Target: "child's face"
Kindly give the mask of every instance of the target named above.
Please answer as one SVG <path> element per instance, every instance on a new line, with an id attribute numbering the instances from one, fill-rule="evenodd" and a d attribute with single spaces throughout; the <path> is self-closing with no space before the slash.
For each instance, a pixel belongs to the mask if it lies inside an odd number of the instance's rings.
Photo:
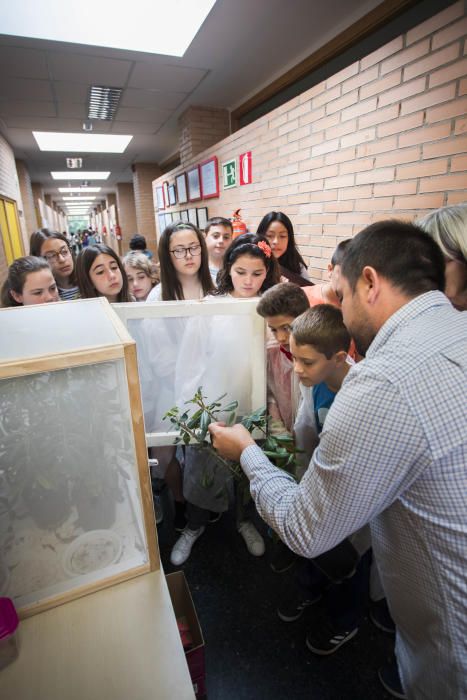
<path id="1" fill-rule="evenodd" d="M 40 252 L 42 257 L 46 258 L 54 274 L 58 280 L 65 280 L 72 274 L 74 267 L 72 256 L 67 244 L 63 240 L 56 238 L 48 238 L 42 243 Z"/>
<path id="2" fill-rule="evenodd" d="M 89 275 L 91 282 L 98 293 L 99 294 L 106 297 L 111 303 L 116 301 L 123 285 L 122 275 L 119 267 L 115 259 L 107 254 L 99 254 L 95 259 L 89 271 Z"/>
<path id="3" fill-rule="evenodd" d="M 269 329 L 270 329 L 277 342 L 287 350 L 290 350 L 289 341 L 291 329 L 291 325 L 295 319 L 295 317 L 287 315 L 278 315 L 274 316 L 270 316 L 265 319 Z"/>
<path id="4" fill-rule="evenodd" d="M 232 296 L 242 298 L 248 298 L 257 296 L 262 286 L 267 274 L 267 270 L 264 261 L 259 258 L 247 255 L 240 255 L 231 266 L 230 273 L 233 287 Z"/>
<path id="5" fill-rule="evenodd" d="M 173 232 L 169 242 L 169 249 L 173 266 L 178 277 L 189 277 L 198 274 L 201 264 L 201 256 L 202 250 L 196 233 L 190 229 Z M 177 251 L 185 257 L 175 257 Z"/>
<path id="6" fill-rule="evenodd" d="M 279 221 L 275 221 L 270 224 L 265 236 L 270 245 L 275 258 L 279 258 L 286 252 L 288 244 L 288 232 L 285 226 Z"/>
<path id="7" fill-rule="evenodd" d="M 294 371 L 300 381 L 304 386 L 309 387 L 314 386 L 322 382 L 326 382 L 332 375 L 336 367 L 336 354 L 329 360 L 324 354 L 319 352 L 311 345 L 297 345 L 292 335 L 290 337 L 290 350 L 293 357 L 294 367 Z"/>
<path id="8" fill-rule="evenodd" d="M 228 227 L 221 225 L 212 225 L 205 237 L 209 258 L 219 266 L 221 266 L 225 252 L 232 240 L 232 231 Z"/>
<path id="9" fill-rule="evenodd" d="M 145 301 L 152 288 L 152 283 L 151 279 L 144 271 L 134 267 L 126 266 L 125 269 L 127 275 L 129 287 L 129 292 L 134 296 L 137 301 Z"/>
<path id="10" fill-rule="evenodd" d="M 11 291 L 11 294 L 17 303 L 25 305 L 33 305 L 59 301 L 59 297 L 57 285 L 50 269 L 42 269 L 28 274 L 24 283 L 22 292 L 21 294 Z"/>

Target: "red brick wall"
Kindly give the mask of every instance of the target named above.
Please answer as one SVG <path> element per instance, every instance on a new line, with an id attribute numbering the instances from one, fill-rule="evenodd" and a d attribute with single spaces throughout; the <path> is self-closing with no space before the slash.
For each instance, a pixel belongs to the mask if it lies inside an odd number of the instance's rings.
<path id="1" fill-rule="evenodd" d="M 315 280 L 321 280 L 333 249 L 339 240 L 353 235 L 366 225 L 378 219 L 396 216 L 412 219 L 434 208 L 467 200 L 467 39 L 467 21 L 463 2 L 458 2 L 381 48 L 227 138 L 160 179 L 172 181 L 176 174 L 214 154 L 221 162 L 247 151 L 252 150 L 253 184 L 222 191 L 219 198 L 191 204 L 208 207 L 209 216 L 229 215 L 240 206 L 250 230 L 254 231 L 262 216 L 270 210 L 282 210 L 292 218 L 302 253 L 310 264 L 310 272 Z M 172 211 L 188 207 L 184 205 L 168 209 Z"/>

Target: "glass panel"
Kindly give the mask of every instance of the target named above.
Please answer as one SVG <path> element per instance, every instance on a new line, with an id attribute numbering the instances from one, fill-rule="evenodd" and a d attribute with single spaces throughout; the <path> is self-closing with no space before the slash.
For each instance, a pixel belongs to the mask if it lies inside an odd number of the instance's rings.
<path id="1" fill-rule="evenodd" d="M 109 362 L 3 380 L 0 384 L 0 594 L 12 597 L 18 608 L 145 564 L 148 560 L 138 488 L 137 467 L 124 360 Z"/>
<path id="2" fill-rule="evenodd" d="M 29 306 L 11 310 L 0 311 L 0 324 L 2 331 L 0 335 L 0 362 L 4 361 L 48 355 L 55 355 L 60 353 L 121 342 L 107 313 L 99 299 L 91 300 Z"/>
<path id="3" fill-rule="evenodd" d="M 252 315 L 216 315 L 210 316 L 199 316 L 166 318 L 128 319 L 128 330 L 137 343 L 138 361 L 146 432 L 166 432 L 171 430 L 170 422 L 162 420 L 164 413 L 176 404 L 182 407 L 185 401 L 192 398 L 198 387 L 202 386 L 204 395 L 211 401 L 225 393 L 225 402 L 235 400 L 239 401 L 238 416 L 242 415 L 260 407 L 253 404 L 253 354 L 255 326 Z M 260 359 L 264 370 L 264 343 L 262 343 L 263 355 Z"/>

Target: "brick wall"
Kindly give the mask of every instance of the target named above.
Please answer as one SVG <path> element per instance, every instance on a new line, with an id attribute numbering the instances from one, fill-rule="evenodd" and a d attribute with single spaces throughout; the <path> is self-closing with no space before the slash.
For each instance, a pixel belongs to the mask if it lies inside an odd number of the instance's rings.
<path id="1" fill-rule="evenodd" d="M 156 253 L 156 232 L 154 216 L 154 204 L 152 190 L 152 181 L 161 174 L 161 169 L 157 164 L 147 163 L 137 163 L 133 165 L 133 184 L 136 214 L 136 219 L 137 227 L 133 232 L 145 236 L 148 248 Z"/>
<path id="2" fill-rule="evenodd" d="M 262 216 L 270 210 L 282 210 L 292 218 L 302 253 L 310 264 L 310 273 L 315 280 L 322 279 L 332 251 L 339 240 L 351 236 L 373 221 L 394 216 L 411 219 L 444 205 L 467 201 L 467 20 L 463 2 L 458 2 L 369 55 L 220 142 L 160 179 L 172 181 L 176 174 L 214 154 L 221 162 L 251 149 L 253 166 L 253 184 L 221 191 L 219 198 L 194 203 L 189 206 L 207 206 L 209 216 L 229 215 L 240 206 L 250 230 L 254 231 Z M 186 209 L 187 204 L 169 210 Z"/>
<path id="3" fill-rule="evenodd" d="M 117 183 L 117 203 L 118 219 L 122 234 L 122 251 L 127 252 L 129 248 L 129 241 L 137 230 L 135 203 L 133 187 L 132 183 Z"/>
<path id="4" fill-rule="evenodd" d="M 181 168 L 192 161 L 191 160 L 203 151 L 227 136 L 230 132 L 230 119 L 228 111 L 224 109 L 205 107 L 191 106 L 183 113 L 179 119 L 180 136 L 179 147 Z"/>

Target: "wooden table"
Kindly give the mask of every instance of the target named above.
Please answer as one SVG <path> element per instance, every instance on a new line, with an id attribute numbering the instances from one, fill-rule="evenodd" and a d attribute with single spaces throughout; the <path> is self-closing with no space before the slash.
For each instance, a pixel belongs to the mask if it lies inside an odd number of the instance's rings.
<path id="1" fill-rule="evenodd" d="M 195 697 L 163 571 L 159 570 L 108 588 L 23 620 L 18 630 L 20 650 L 19 658 L 0 672 L 0 700 L 191 700 Z"/>

